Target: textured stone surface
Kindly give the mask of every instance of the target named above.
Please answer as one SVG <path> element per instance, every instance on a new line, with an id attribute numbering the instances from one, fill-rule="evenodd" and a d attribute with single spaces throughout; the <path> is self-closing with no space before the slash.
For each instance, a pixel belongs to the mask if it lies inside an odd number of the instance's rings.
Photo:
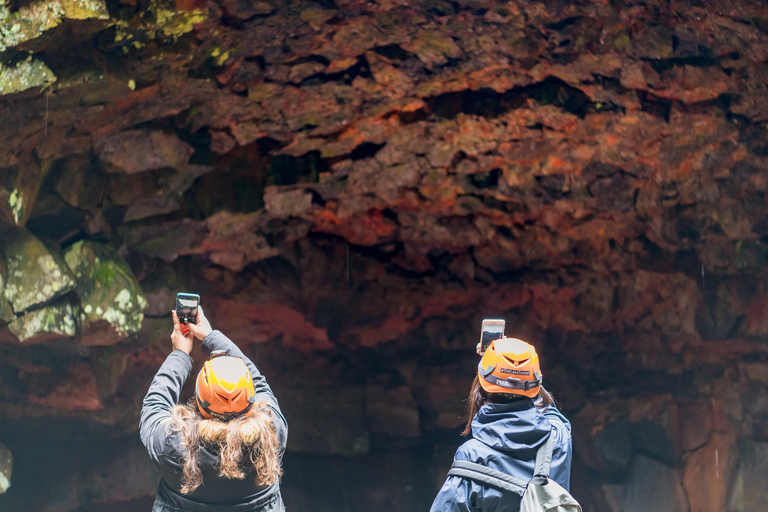
<path id="1" fill-rule="evenodd" d="M 749 511 L 765 498 L 746 470 L 746 453 L 733 447 L 768 440 L 766 242 L 766 81 L 765 6 L 757 2 L 600 2 L 382 1 L 368 2 L 118 1 L 109 4 L 74 2 L 0 2 L 0 56 L 5 70 L 40 63 L 56 73 L 56 82 L 0 96 L 0 247 L 5 251 L 11 226 L 20 226 L 64 251 L 98 242 L 117 251 L 152 302 L 137 334 L 98 336 L 115 344 L 96 348 L 61 336 L 28 347 L 0 326 L 0 407 L 22 431 L 36 416 L 133 433 L 142 393 L 170 347 L 168 313 L 177 290 L 199 291 L 212 321 L 239 342 L 265 371 L 290 415 L 294 467 L 363 467 L 367 463 L 399 468 L 396 476 L 377 482 L 370 471 L 358 482 L 344 482 L 342 470 L 318 481 L 288 486 L 293 510 L 357 510 L 342 496 L 362 491 L 371 510 L 426 510 L 455 449 L 476 361 L 473 349 L 482 317 L 506 317 L 509 332 L 529 339 L 541 350 L 545 381 L 574 422 L 574 492 L 588 510 L 642 508 L 654 471 L 684 482 L 686 502 L 674 485 L 661 509 L 702 510 L 726 502 Z M 81 503 L 83 494 L 71 489 L 28 506 L 32 510 L 119 509 L 111 502 Z M 79 293 L 29 300 L 27 320 L 64 300 L 79 309 Z M 741 463 L 734 487 L 711 471 L 712 448 L 719 460 Z M 61 489 L 76 488 L 82 478 L 62 472 Z M 124 506 L 140 509 L 140 495 L 126 496 Z M 334 434 L 318 445 L 318 427 Z M 64 400 L 75 389 L 83 390 L 77 403 Z"/>
<path id="2" fill-rule="evenodd" d="M 80 302 L 79 318 L 81 343 L 85 345 L 110 345 L 140 330 L 144 318 L 143 313 L 147 306 L 147 301 L 129 266 L 110 245 L 79 241 L 70 247 L 63 256 L 77 283 L 75 290 Z"/>
<path id="3" fill-rule="evenodd" d="M 6 300 L 11 303 L 14 311 L 18 314 L 22 313 L 32 306 L 37 306 L 53 299 L 71 290 L 74 286 L 74 281 L 60 255 L 56 251 L 51 251 L 35 237 L 26 230 L 20 229 L 9 233 L 4 241 L 3 248 L 6 271 L 6 281 L 3 293 Z"/>
<path id="4" fill-rule="evenodd" d="M 64 338 L 73 338 L 77 333 L 77 329 L 74 309 L 68 301 L 64 300 L 46 306 L 17 317 L 7 325 L 19 342 L 30 343 L 47 342 Z"/>

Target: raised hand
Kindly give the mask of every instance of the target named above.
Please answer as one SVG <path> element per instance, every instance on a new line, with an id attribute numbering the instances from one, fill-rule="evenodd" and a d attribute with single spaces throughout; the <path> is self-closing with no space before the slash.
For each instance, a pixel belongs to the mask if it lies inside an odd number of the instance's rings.
<path id="1" fill-rule="evenodd" d="M 185 330 L 179 320 L 174 310 L 172 310 L 172 315 L 174 327 L 171 337 L 172 346 L 174 350 L 181 350 L 189 354 L 193 347 L 194 336 L 190 329 Z"/>
<path id="2" fill-rule="evenodd" d="M 195 325 L 191 323 L 186 324 L 189 329 L 198 339 L 203 340 L 206 336 L 212 332 L 211 326 L 203 311 L 203 307 L 199 306 L 198 307 L 197 321 Z"/>

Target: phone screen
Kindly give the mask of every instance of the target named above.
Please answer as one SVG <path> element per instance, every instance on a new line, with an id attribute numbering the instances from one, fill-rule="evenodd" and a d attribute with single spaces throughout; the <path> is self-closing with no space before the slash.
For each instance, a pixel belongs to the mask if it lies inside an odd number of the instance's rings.
<path id="1" fill-rule="evenodd" d="M 504 337 L 504 332 L 505 324 L 504 320 L 487 319 L 482 322 L 481 347 L 481 353 L 485 352 L 485 351 L 492 341 Z"/>
<path id="2" fill-rule="evenodd" d="M 199 304 L 199 296 L 192 294 L 180 294 L 177 295 L 176 302 L 176 313 L 180 322 L 185 323 L 190 322 L 195 323 L 197 319 L 198 308 Z"/>

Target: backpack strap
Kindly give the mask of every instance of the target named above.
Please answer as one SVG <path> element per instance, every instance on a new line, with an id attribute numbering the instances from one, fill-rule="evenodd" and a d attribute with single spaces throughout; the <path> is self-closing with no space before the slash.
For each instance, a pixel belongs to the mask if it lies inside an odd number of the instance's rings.
<path id="1" fill-rule="evenodd" d="M 521 496 L 523 495 L 527 486 L 528 482 L 521 480 L 499 471 L 492 469 L 480 464 L 466 461 L 454 461 L 447 476 L 457 476 L 471 480 L 503 490 L 513 492 Z"/>
<path id="2" fill-rule="evenodd" d="M 544 479 L 548 479 L 550 471 L 551 462 L 553 454 L 554 438 L 554 430 L 551 430 L 547 441 L 537 450 L 534 473 L 534 478 L 539 477 L 543 477 Z"/>

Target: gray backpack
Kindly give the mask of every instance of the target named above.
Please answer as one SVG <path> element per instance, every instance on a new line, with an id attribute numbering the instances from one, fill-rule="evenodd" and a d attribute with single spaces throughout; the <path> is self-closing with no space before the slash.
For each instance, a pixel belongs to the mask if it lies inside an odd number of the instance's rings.
<path id="1" fill-rule="evenodd" d="M 455 460 L 447 476 L 457 476 L 500 489 L 518 494 L 522 497 L 520 512 L 581 512 L 581 507 L 569 493 L 553 480 L 549 479 L 550 466 L 553 452 L 553 433 L 551 433 L 546 443 L 537 450 L 534 475 L 528 482 L 476 463 Z"/>

